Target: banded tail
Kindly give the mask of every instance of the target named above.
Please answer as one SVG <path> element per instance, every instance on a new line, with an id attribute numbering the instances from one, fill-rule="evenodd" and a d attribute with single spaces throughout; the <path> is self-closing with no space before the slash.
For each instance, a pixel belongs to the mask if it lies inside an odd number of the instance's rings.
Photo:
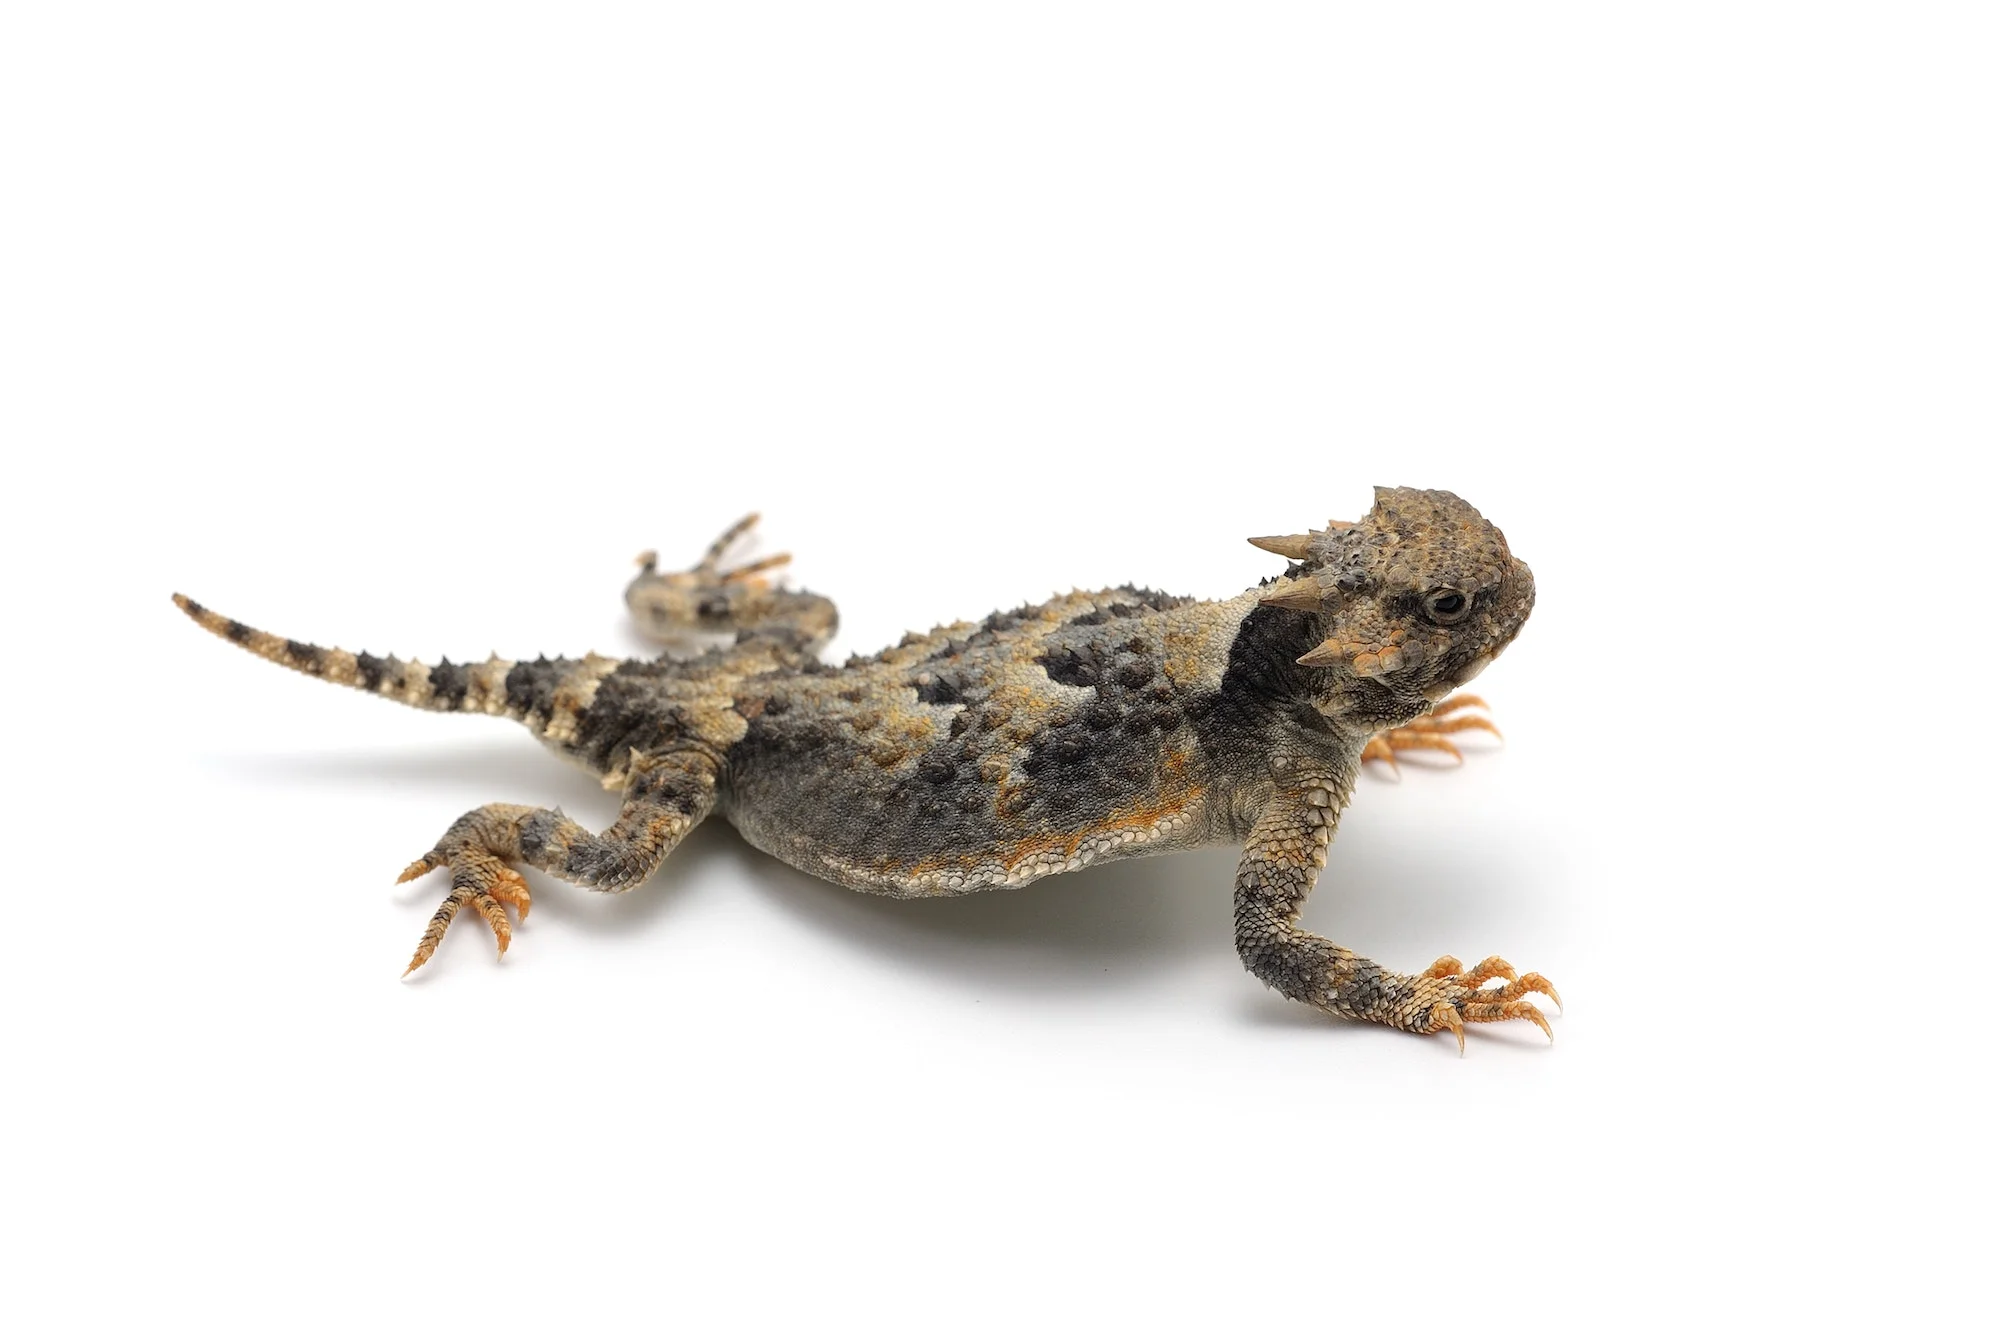
<path id="1" fill-rule="evenodd" d="M 495 657 L 477 664 L 458 664 L 445 660 L 432 664 L 321 647 L 263 632 L 220 614 L 176 592 L 172 601 L 201 627 L 269 661 L 298 672 L 433 712 L 471 712 L 527 720 L 540 710 L 545 717 L 549 696 L 563 675 L 579 663 L 562 660 L 516 663 Z"/>

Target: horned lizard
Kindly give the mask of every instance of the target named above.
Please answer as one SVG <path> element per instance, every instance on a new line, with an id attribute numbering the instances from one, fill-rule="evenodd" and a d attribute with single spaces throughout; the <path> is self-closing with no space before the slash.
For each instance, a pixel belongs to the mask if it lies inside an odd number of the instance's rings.
<path id="1" fill-rule="evenodd" d="M 718 812 L 751 844 L 806 872 L 856 890 L 912 899 L 1014 887 L 1092 864 L 1228 841 L 1244 846 L 1234 885 L 1235 946 L 1249 971 L 1286 996 L 1334 1013 L 1420 1033 L 1454 1031 L 1463 1050 L 1465 1024 L 1522 1018 L 1550 1031 L 1530 993 L 1558 999 L 1552 985 L 1493 956 L 1468 969 L 1447 955 L 1416 974 L 1391 971 L 1297 925 L 1363 761 L 1408 748 L 1451 748 L 1450 733 L 1492 726 L 1459 689 L 1513 640 L 1533 606 L 1533 576 L 1477 510 L 1447 491 L 1378 488 L 1367 516 L 1301 535 L 1252 539 L 1289 562 L 1283 574 L 1228 600 L 1202 601 L 1128 586 L 1070 595 L 926 632 L 836 668 L 817 659 L 838 623 L 831 600 L 763 577 L 787 555 L 724 569 L 724 553 L 757 519 L 738 522 L 689 571 L 661 573 L 650 551 L 625 596 L 641 632 L 663 639 L 702 629 L 735 633 L 734 644 L 690 656 L 422 663 L 313 646 L 253 629 L 177 594 L 174 602 L 204 628 L 284 667 L 427 710 L 509 716 L 623 795 L 617 821 L 595 834 L 557 810 L 493 803 L 464 814 L 398 881 L 448 868 L 451 889 L 425 930 L 407 970 L 426 964 L 455 916 L 469 906 L 492 928 L 502 954 L 532 901 L 522 865 L 601 891 L 625 891 L 646 879 L 695 825 Z"/>

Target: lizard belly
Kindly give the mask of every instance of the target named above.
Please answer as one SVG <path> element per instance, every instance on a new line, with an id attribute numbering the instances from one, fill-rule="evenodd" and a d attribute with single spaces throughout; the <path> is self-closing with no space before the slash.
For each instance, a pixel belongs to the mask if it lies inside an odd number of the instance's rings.
<path id="1" fill-rule="evenodd" d="M 1191 744 L 1155 734 L 1142 743 L 1117 735 L 1064 737 L 1069 726 L 1052 725 L 1021 742 L 987 736 L 966 742 L 977 726 L 947 722 L 933 734 L 878 724 L 857 736 L 827 725 L 823 716 L 806 723 L 756 723 L 730 754 L 730 789 L 722 811 L 752 845 L 806 872 L 860 890 L 899 896 L 951 895 L 1015 886 L 1105 860 L 1186 848 L 1209 839 L 1208 793 L 1192 776 L 1198 758 Z"/>

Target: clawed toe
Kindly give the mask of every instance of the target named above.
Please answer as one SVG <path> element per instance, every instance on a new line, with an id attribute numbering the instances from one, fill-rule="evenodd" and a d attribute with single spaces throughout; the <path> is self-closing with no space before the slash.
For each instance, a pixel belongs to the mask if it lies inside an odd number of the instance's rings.
<path id="1" fill-rule="evenodd" d="M 1491 956 L 1466 971 L 1456 957 L 1441 957 L 1417 977 L 1420 981 L 1441 982 L 1447 986 L 1446 996 L 1429 1010 L 1427 1032 L 1452 1031 L 1463 1053 L 1465 1024 L 1527 1019 L 1553 1041 L 1553 1031 L 1541 1009 L 1524 998 L 1532 993 L 1546 995 L 1561 1009 L 1563 1003 L 1555 986 L 1537 972 L 1519 976 L 1513 966 L 1501 957 Z"/>
<path id="2" fill-rule="evenodd" d="M 1462 963 L 1455 957 L 1448 954 L 1439 958 L 1429 967 L 1421 973 L 1420 978 L 1428 979 L 1451 978 L 1459 976 L 1462 972 Z"/>
<path id="3" fill-rule="evenodd" d="M 1479 990 L 1474 996 L 1483 1002 L 1511 1003 L 1530 993 L 1538 993 L 1548 996 L 1560 1012 L 1563 1007 L 1562 999 L 1553 985 L 1539 974 L 1531 973 L 1512 981 L 1501 988 Z"/>
<path id="4" fill-rule="evenodd" d="M 734 524 L 710 545 L 691 573 L 696 579 L 725 583 L 745 582 L 761 573 L 789 564 L 792 559 L 790 553 L 779 553 L 724 571 L 720 568 L 721 560 L 731 546 L 759 521 L 760 514 L 751 513 Z"/>
<path id="5" fill-rule="evenodd" d="M 422 877 L 445 864 L 445 860 L 438 852 L 434 851 L 415 861 L 404 870 L 395 881 L 399 884 L 406 883 Z"/>
<path id="6" fill-rule="evenodd" d="M 525 878 L 513 869 L 502 865 L 496 882 L 488 889 L 491 895 L 503 904 L 513 907 L 520 919 L 525 920 L 529 914 L 532 903 L 529 887 Z"/>
<path id="7" fill-rule="evenodd" d="M 1554 1037 L 1552 1029 L 1546 1018 L 1535 1004 L 1524 1002 L 1467 1003 L 1462 1010 L 1463 1021 L 1475 1023 L 1520 1019 L 1533 1021 L 1552 1042 Z M 1462 1028 L 1459 1034 L 1462 1048 L 1463 1038 Z"/>
<path id="8" fill-rule="evenodd" d="M 1517 975 L 1516 968 L 1499 956 L 1490 956 L 1469 971 L 1464 971 L 1456 958 L 1448 955 L 1438 959 L 1423 973 L 1426 978 L 1449 978 L 1468 989 L 1477 989 L 1489 980 L 1496 978 L 1506 981 L 1514 981 Z M 1528 977 L 1542 985 L 1547 985 L 1538 975 Z M 1554 994 L 1551 988 L 1534 990 Z M 1510 999 L 1519 995 L 1510 991 L 1506 996 Z"/>
<path id="9" fill-rule="evenodd" d="M 522 875 L 492 855 L 480 851 L 468 850 L 450 853 L 435 850 L 410 865 L 396 881 L 409 882 L 449 863 L 452 868 L 453 886 L 428 923 L 404 974 L 411 974 L 432 958 L 454 918 L 469 904 L 495 934 L 498 955 L 505 955 L 512 940 L 512 927 L 504 908 L 511 905 L 519 919 L 526 920 L 532 903 L 529 885 Z"/>
<path id="10" fill-rule="evenodd" d="M 1397 753 L 1420 749 L 1443 752 L 1460 764 L 1465 757 L 1450 735 L 1479 729 L 1500 738 L 1501 732 L 1488 717 L 1477 715 L 1446 715 L 1468 708 L 1486 709 L 1485 700 L 1473 695 L 1458 695 L 1437 704 L 1429 715 L 1371 737 L 1362 751 L 1361 760 L 1385 763 L 1390 771 L 1401 775 Z"/>

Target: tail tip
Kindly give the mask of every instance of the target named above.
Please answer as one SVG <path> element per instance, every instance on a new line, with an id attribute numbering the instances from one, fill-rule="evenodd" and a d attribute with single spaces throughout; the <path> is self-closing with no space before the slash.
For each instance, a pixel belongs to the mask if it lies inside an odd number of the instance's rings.
<path id="1" fill-rule="evenodd" d="M 198 616 L 202 611 L 203 607 L 183 594 L 176 592 L 171 595 L 174 605 L 184 612 L 191 616 Z"/>

